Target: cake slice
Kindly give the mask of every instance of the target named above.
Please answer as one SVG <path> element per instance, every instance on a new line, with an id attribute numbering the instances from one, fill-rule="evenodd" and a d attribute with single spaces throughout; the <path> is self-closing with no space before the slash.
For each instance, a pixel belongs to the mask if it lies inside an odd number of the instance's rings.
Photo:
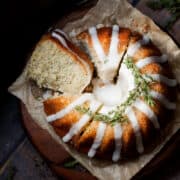
<path id="1" fill-rule="evenodd" d="M 103 27 L 99 28 L 95 27 L 90 27 L 88 30 L 81 33 L 77 36 L 77 38 L 83 50 L 85 50 L 92 60 L 95 65 L 96 66 L 98 75 L 103 82 L 112 82 L 116 76 L 121 62 L 121 60 L 127 48 L 130 36 L 130 30 L 126 28 L 122 28 L 117 25 L 115 25 L 111 27 Z"/>
<path id="2" fill-rule="evenodd" d="M 58 29 L 57 29 L 43 36 L 39 43 L 37 45 L 28 63 L 27 68 L 27 75 L 28 79 L 34 80 L 40 88 L 44 87 L 45 88 L 51 89 L 55 91 L 59 91 L 64 93 L 79 94 L 83 91 L 86 86 L 90 83 L 93 71 L 93 67 L 86 54 L 73 45 L 68 39 L 64 32 Z"/>

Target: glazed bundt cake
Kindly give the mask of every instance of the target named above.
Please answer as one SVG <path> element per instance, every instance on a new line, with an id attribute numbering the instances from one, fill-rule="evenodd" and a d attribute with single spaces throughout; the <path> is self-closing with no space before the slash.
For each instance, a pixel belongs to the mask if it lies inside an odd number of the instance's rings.
<path id="1" fill-rule="evenodd" d="M 77 37 L 84 50 L 85 50 L 92 60 L 97 68 L 98 74 L 101 79 L 105 82 L 112 81 L 117 74 L 117 71 L 119 67 L 121 59 L 125 52 L 129 41 L 130 35 L 130 30 L 126 28 L 119 28 L 119 26 L 115 25 L 112 28 L 110 27 L 99 28 L 97 32 L 95 27 L 90 27 L 87 31 L 80 33 Z"/>
<path id="2" fill-rule="evenodd" d="M 32 55 L 28 64 L 27 73 L 28 78 L 35 81 L 39 87 L 42 87 L 62 92 L 74 93 L 78 94 L 82 92 L 85 87 L 89 84 L 92 77 L 93 67 L 86 54 L 70 42 L 64 32 L 58 29 L 54 30 L 54 31 L 44 35 L 40 41 L 37 45 Z"/>
<path id="3" fill-rule="evenodd" d="M 46 40 L 42 39 L 46 43 L 50 43 L 53 48 L 53 52 L 62 51 L 63 55 L 57 54 L 55 60 L 51 52 L 42 45 L 36 48 L 30 61 L 30 64 L 36 63 L 36 68 L 44 68 L 46 62 L 55 61 L 73 61 L 72 69 L 77 65 L 79 66 L 78 72 L 72 75 L 66 66 L 70 65 L 65 63 L 64 68 L 67 68 L 66 74 L 72 83 L 65 88 L 66 84 L 60 84 L 65 81 L 62 79 L 58 82 L 54 82 L 59 79 L 55 79 L 51 83 L 58 83 L 58 88 L 54 88 L 53 85 L 46 86 L 52 89 L 62 91 L 61 95 L 49 97 L 43 101 L 47 121 L 51 124 L 55 131 L 62 139 L 66 143 L 75 148 L 80 152 L 87 153 L 89 157 L 96 157 L 104 159 L 110 159 L 114 161 L 131 157 L 135 157 L 139 154 L 149 151 L 160 133 L 170 121 L 170 115 L 176 107 L 175 103 L 176 81 L 173 76 L 167 61 L 167 56 L 161 53 L 146 35 L 141 35 L 126 28 L 122 28 L 117 25 L 110 27 L 92 27 L 76 36 L 77 45 L 81 50 L 74 50 L 69 46 L 70 42 L 68 40 L 68 49 L 62 45 L 67 39 L 65 35 L 60 33 L 61 39 L 59 43 L 59 33 L 57 37 L 50 35 L 46 36 Z M 45 82 L 39 82 L 38 76 L 43 76 L 35 72 L 31 66 L 29 66 L 30 78 L 34 79 L 41 88 Z M 91 80 L 89 72 L 84 73 L 83 69 L 92 69 L 91 67 L 87 68 L 87 65 L 91 65 L 90 59 L 93 63 L 96 71 Z M 84 80 L 80 87 L 75 85 L 78 81 L 75 81 L 73 76 L 84 76 Z M 48 67 L 49 77 L 54 71 L 49 68 L 61 69 L 60 65 L 55 68 L 53 63 L 52 66 Z M 82 63 L 74 62 L 74 54 L 76 54 L 76 59 L 87 60 Z M 68 54 L 73 55 L 72 59 L 62 58 Z M 58 72 L 60 78 L 67 78 L 61 75 L 62 71 Z M 83 50 L 87 55 L 80 57 Z M 50 84 L 49 79 L 45 79 L 47 83 Z M 45 64 L 40 66 L 38 62 Z M 79 90 L 72 89 L 74 86 Z M 83 92 L 80 94 L 75 92 Z M 50 56 L 50 59 L 45 59 Z M 86 66 L 82 66 L 86 63 Z"/>

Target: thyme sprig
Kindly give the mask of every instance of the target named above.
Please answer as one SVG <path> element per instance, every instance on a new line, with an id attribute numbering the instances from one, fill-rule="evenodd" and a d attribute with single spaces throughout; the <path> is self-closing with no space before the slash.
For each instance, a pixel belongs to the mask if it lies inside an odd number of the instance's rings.
<path id="1" fill-rule="evenodd" d="M 75 167 L 75 164 L 76 166 L 79 162 L 76 160 L 74 159 L 70 161 L 64 163 L 63 166 L 66 168 L 71 168 Z"/>
<path id="2" fill-rule="evenodd" d="M 94 114 L 92 112 L 89 108 L 80 106 L 76 106 L 75 109 L 80 112 L 80 113 L 85 114 L 85 112 L 95 120 L 97 121 L 101 121 L 112 125 L 115 125 L 115 123 L 120 122 L 120 123 L 127 122 L 128 119 L 123 115 L 123 110 L 121 110 L 121 111 L 117 109 L 118 110 L 111 111 L 107 113 L 109 114 L 103 114 L 98 112 Z"/>
<path id="3" fill-rule="evenodd" d="M 89 107 L 87 108 L 88 107 L 77 106 L 74 108 L 82 114 L 89 114 L 87 115 L 92 116 L 92 112 L 91 112 Z"/>
<path id="4" fill-rule="evenodd" d="M 149 0 L 147 3 L 147 4 L 151 9 L 156 10 L 160 10 L 164 8 L 168 10 L 171 14 L 171 17 L 167 22 L 165 26 L 165 28 L 171 28 L 174 23 L 179 19 L 180 15 L 180 0 Z"/>
<path id="5" fill-rule="evenodd" d="M 134 76 L 135 82 L 137 89 L 137 94 L 138 92 L 140 97 L 141 95 L 147 103 L 148 105 L 152 106 L 154 105 L 154 101 L 152 97 L 149 92 L 150 92 L 149 83 L 154 81 L 151 76 L 145 75 L 143 76 L 140 72 L 136 65 L 135 65 L 130 57 L 127 57 L 124 62 L 124 63 L 127 67 L 127 68 L 131 70 L 131 71 Z"/>
<path id="6" fill-rule="evenodd" d="M 109 124 L 113 126 L 114 125 L 118 122 L 121 123 L 128 122 L 128 119 L 126 115 L 125 114 L 126 108 L 132 104 L 138 97 L 142 96 L 148 105 L 152 106 L 154 105 L 154 101 L 149 92 L 150 92 L 149 83 L 153 82 L 153 80 L 150 76 L 146 75 L 143 76 L 140 72 L 139 70 L 133 62 L 131 58 L 129 57 L 127 57 L 124 61 L 123 63 L 127 66 L 128 69 L 130 69 L 133 75 L 135 80 L 136 88 L 135 88 L 129 92 L 129 95 L 125 102 L 120 105 L 116 107 L 116 109 L 109 112 L 107 113 L 109 114 L 103 114 L 98 112 L 94 114 L 92 112 L 90 109 L 90 108 L 80 106 L 76 106 L 76 110 L 83 114 L 85 114 L 85 113 L 92 117 L 94 120 L 101 121 Z"/>

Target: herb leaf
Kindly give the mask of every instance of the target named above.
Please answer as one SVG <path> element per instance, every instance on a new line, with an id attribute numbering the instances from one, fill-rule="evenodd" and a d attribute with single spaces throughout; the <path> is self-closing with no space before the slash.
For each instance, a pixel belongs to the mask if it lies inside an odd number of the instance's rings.
<path id="1" fill-rule="evenodd" d="M 75 109 L 81 113 L 84 114 L 86 113 L 90 116 L 92 116 L 92 113 L 89 108 L 84 107 L 80 106 L 76 106 Z"/>
<path id="2" fill-rule="evenodd" d="M 62 165 L 67 168 L 72 168 L 79 163 L 78 162 L 78 161 L 73 159 L 73 160 L 67 162 Z"/>
<path id="3" fill-rule="evenodd" d="M 142 75 L 139 70 L 133 62 L 131 58 L 129 57 L 128 56 L 124 62 L 126 64 L 127 68 L 131 70 L 134 76 L 135 80 L 136 88 L 137 86 L 136 90 L 139 95 L 140 96 L 144 97 L 144 99 L 147 103 L 148 105 L 152 106 L 154 105 L 154 101 L 152 97 L 149 92 L 150 92 L 149 82 L 150 83 L 154 81 L 151 76 L 146 75 Z"/>

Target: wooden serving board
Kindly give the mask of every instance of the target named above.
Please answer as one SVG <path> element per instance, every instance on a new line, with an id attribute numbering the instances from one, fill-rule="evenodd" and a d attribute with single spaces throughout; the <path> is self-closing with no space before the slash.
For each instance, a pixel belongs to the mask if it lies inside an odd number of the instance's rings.
<path id="1" fill-rule="evenodd" d="M 63 163 L 71 159 L 71 156 L 66 152 L 64 148 L 53 139 L 46 130 L 43 129 L 35 123 L 34 119 L 33 121 L 25 106 L 22 102 L 21 104 L 21 108 L 23 124 L 26 129 L 28 133 L 28 135 L 33 144 L 40 153 L 46 160 L 49 165 L 59 176 L 64 178 L 67 179 L 76 179 L 81 180 L 85 179 L 88 180 L 92 180 L 97 179 L 88 172 L 84 172 L 66 168 L 63 167 Z"/>
<path id="2" fill-rule="evenodd" d="M 53 171 L 61 178 L 70 180 L 72 179 L 85 180 L 83 179 L 90 180 L 95 180 L 96 178 L 87 171 L 69 168 L 64 168 L 63 166 L 64 162 L 67 162 L 71 157 L 60 144 L 59 144 L 49 135 L 47 131 L 43 129 L 34 122 L 28 112 L 23 103 L 21 103 L 22 119 L 24 126 L 26 129 L 30 139 L 36 148 L 45 159 Z M 172 152 L 176 149 L 177 145 L 180 141 L 180 131 L 178 131 L 171 139 L 156 157 L 153 158 L 150 163 L 145 166 L 133 179 L 140 179 L 146 176 L 150 173 L 156 169 L 157 169 L 166 161 L 171 157 Z M 73 11 L 72 13 L 65 16 L 60 20 L 60 24 L 58 24 L 62 27 L 68 22 L 79 18 L 83 16 L 88 10 L 88 9 L 96 3 L 96 1 L 94 1 L 89 4 L 83 7 L 78 9 L 78 11 Z"/>
<path id="3" fill-rule="evenodd" d="M 59 176 L 69 180 L 73 179 L 84 180 L 84 179 L 89 180 L 94 180 L 97 179 L 88 172 L 89 171 L 85 171 L 69 168 L 64 168 L 63 166 L 64 162 L 67 162 L 71 157 L 60 144 L 59 144 L 49 135 L 47 131 L 43 129 L 35 123 L 32 119 L 23 103 L 21 103 L 22 118 L 23 122 L 24 125 L 28 133 L 28 135 L 30 139 L 36 148 L 45 159 L 54 172 Z M 136 179 L 140 179 L 146 176 L 159 168 L 163 163 L 169 159 L 180 141 L 180 131 L 178 131 L 171 139 L 155 157 L 133 178 Z"/>

